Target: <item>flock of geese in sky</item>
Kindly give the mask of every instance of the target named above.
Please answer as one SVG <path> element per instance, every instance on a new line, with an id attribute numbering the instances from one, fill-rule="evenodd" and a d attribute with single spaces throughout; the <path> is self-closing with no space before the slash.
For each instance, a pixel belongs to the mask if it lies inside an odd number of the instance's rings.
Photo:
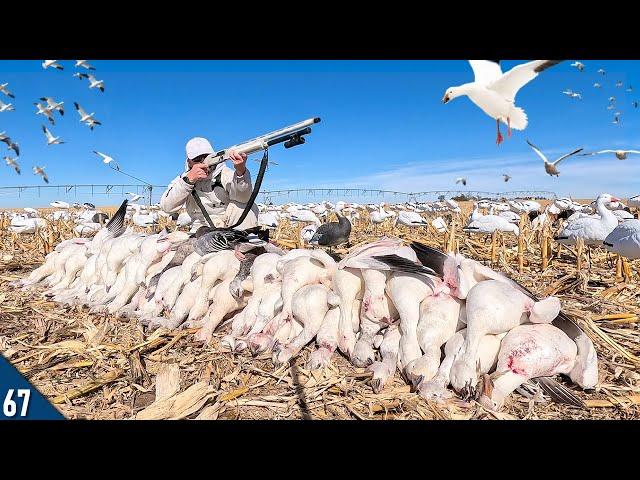
<path id="1" fill-rule="evenodd" d="M 64 101 L 57 101 L 51 97 L 40 97 L 40 102 L 33 102 L 37 109 L 36 114 L 44 116 L 53 127 L 56 120 L 55 115 L 56 111 L 60 116 L 64 116 Z M 3 130 L 0 134 L 0 141 L 6 143 L 7 147 L 15 153 L 14 158 L 6 154 L 3 158 L 7 166 L 13 168 L 17 175 L 22 173 L 18 160 L 20 153 L 19 144 L 14 141 Z M 95 112 L 87 113 L 78 102 L 74 102 L 74 107 L 80 117 L 79 121 L 87 126 L 92 130 L 102 123 L 95 118 Z M 87 79 L 89 88 L 105 92 L 104 80 L 99 80 L 92 75 L 82 72 L 77 72 L 72 75 L 80 80 Z M 56 136 L 46 125 L 41 125 L 45 137 L 47 146 L 64 144 L 65 142 L 60 136 Z M 41 65 L 44 70 L 51 68 L 63 71 L 64 67 L 56 60 L 44 60 Z M 34 174 L 40 176 L 45 183 L 50 183 L 44 166 L 35 165 L 32 169 Z M 76 60 L 74 67 L 94 71 L 94 67 L 85 60 Z M 0 92 L 11 99 L 15 99 L 14 95 L 9 89 L 9 83 L 2 83 L 0 87 Z M 12 103 L 5 104 L 0 97 L 0 113 L 16 110 Z M 94 152 L 103 158 L 105 164 L 112 160 L 106 161 L 108 157 L 96 152 Z"/>
<path id="2" fill-rule="evenodd" d="M 529 122 L 523 109 L 515 106 L 515 98 L 519 90 L 545 70 L 559 64 L 560 60 L 537 60 L 518 65 L 503 74 L 499 60 L 469 60 L 475 77 L 473 82 L 448 88 L 442 100 L 445 104 L 458 96 L 466 96 L 477 106 L 496 121 L 497 131 L 496 144 L 500 144 L 505 140 L 500 130 L 500 121 L 508 126 L 507 134 L 510 138 L 512 129 L 524 130 Z M 552 162 L 535 146 L 528 139 L 527 142 L 544 163 L 545 173 L 558 177 L 560 173 L 557 166 L 561 161 L 582 151 L 582 147 L 562 156 Z M 618 160 L 625 160 L 629 154 L 640 154 L 638 150 L 607 149 L 583 154 L 580 155 L 593 155 L 613 153 Z M 563 93 L 572 98 L 582 99 L 582 95 L 567 88 Z M 586 65 L 576 60 L 571 66 L 583 73 Z M 616 96 L 610 96 L 607 110 L 615 109 Z M 467 177 L 457 177 L 455 184 L 467 185 Z M 622 113 L 616 110 L 613 123 L 619 124 Z M 624 87 L 623 81 L 616 81 L 615 88 Z M 502 174 L 504 181 L 508 182 L 512 177 L 507 174 Z M 606 71 L 601 68 L 596 73 L 605 77 Z M 602 89 L 602 83 L 597 82 L 592 86 Z M 630 84 L 625 91 L 633 93 L 633 88 Z M 637 109 L 638 103 L 635 99 L 631 104 Z"/>
<path id="3" fill-rule="evenodd" d="M 536 60 L 517 65 L 506 72 L 502 72 L 499 60 L 468 60 L 475 76 L 474 81 L 447 89 L 442 100 L 444 104 L 460 96 L 466 96 L 477 106 L 496 121 L 497 133 L 496 143 L 499 145 L 504 139 L 500 130 L 500 122 L 507 125 L 507 134 L 510 138 L 512 129 L 523 130 L 527 127 L 528 119 L 524 110 L 515 105 L 515 98 L 520 89 L 534 79 L 542 72 L 560 63 L 560 60 Z M 46 117 L 51 126 L 55 126 L 55 114 L 64 115 L 64 101 L 57 101 L 51 97 L 40 97 L 40 102 L 33 103 L 37 109 L 36 114 Z M 546 174 L 559 177 L 558 164 L 565 159 L 580 153 L 583 149 L 577 149 L 551 161 L 531 142 L 527 140 L 534 152 L 543 160 Z M 20 154 L 19 146 L 4 132 L 0 132 L 0 139 L 15 153 L 14 157 L 4 155 L 4 162 L 19 175 L 21 171 L 17 158 Z M 92 130 L 102 123 L 95 118 L 95 112 L 88 113 L 78 102 L 74 102 L 74 107 L 79 116 L 79 120 Z M 631 154 L 640 154 L 640 150 L 628 149 L 605 149 L 597 151 L 579 154 L 585 156 L 605 154 L 614 154 L 617 159 L 624 160 Z M 85 72 L 77 72 L 72 75 L 82 80 L 87 78 L 89 89 L 105 90 L 104 82 Z M 61 137 L 55 135 L 47 126 L 41 125 L 48 146 L 66 143 Z M 616 109 L 616 96 L 611 95 L 608 100 L 607 110 L 616 110 L 613 123 L 619 124 L 622 113 Z M 65 70 L 58 60 L 46 60 L 42 62 L 42 69 L 50 69 Z M 119 165 L 108 155 L 95 150 L 93 152 L 114 169 L 120 170 Z M 605 69 L 599 68 L 596 72 L 601 79 L 592 86 L 597 89 L 602 89 L 606 75 Z M 92 71 L 96 69 L 86 60 L 76 60 L 74 67 Z M 34 166 L 32 171 L 48 184 L 48 179 L 43 166 Z M 9 89 L 8 83 L 2 83 L 0 87 L 0 93 L 11 99 L 16 98 Z M 0 113 L 16 110 L 12 103 L 4 103 L 0 98 Z M 582 94 L 567 88 L 563 93 L 573 98 L 582 99 Z M 584 63 L 576 61 L 570 65 L 582 73 L 587 69 Z M 455 183 L 467 186 L 467 177 L 457 177 Z M 508 173 L 502 173 L 504 182 L 508 182 L 513 178 Z M 614 87 L 621 90 L 624 86 L 624 82 L 617 80 Z M 623 92 L 634 92 L 633 88 L 630 84 Z M 638 104 L 635 99 L 632 104 L 636 109 Z"/>

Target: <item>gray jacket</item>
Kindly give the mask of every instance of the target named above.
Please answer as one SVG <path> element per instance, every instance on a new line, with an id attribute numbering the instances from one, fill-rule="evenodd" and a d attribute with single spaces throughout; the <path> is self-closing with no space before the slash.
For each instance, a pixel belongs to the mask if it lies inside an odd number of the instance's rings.
<path id="1" fill-rule="evenodd" d="M 248 169 L 242 177 L 238 177 L 233 169 L 225 166 L 221 170 L 220 180 L 221 186 L 217 185 L 213 189 L 214 179 L 210 177 L 197 181 L 195 185 L 191 185 L 183 180 L 184 173 L 174 179 L 163 194 L 160 203 L 162 210 L 169 214 L 178 212 L 184 205 L 188 214 L 194 221 L 192 230 L 204 225 L 208 225 L 200 209 L 191 195 L 192 190 L 196 188 L 201 201 L 216 227 L 230 226 L 240 215 L 251 195 L 252 189 L 251 176 Z"/>

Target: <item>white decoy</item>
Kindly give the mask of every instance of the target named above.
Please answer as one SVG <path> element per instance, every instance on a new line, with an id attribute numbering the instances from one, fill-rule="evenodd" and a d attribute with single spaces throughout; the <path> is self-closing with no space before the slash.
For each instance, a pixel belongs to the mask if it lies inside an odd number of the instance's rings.
<path id="1" fill-rule="evenodd" d="M 396 218 L 395 225 L 399 224 L 412 227 L 428 226 L 428 221 L 421 217 L 419 213 L 414 211 L 401 211 Z"/>
<path id="2" fill-rule="evenodd" d="M 624 222 L 615 227 L 603 242 L 604 247 L 609 251 L 630 259 L 636 259 L 640 258 L 640 220 L 632 219 Z"/>
<path id="3" fill-rule="evenodd" d="M 443 218 L 441 217 L 436 217 L 431 223 L 431 224 L 439 233 L 443 233 L 447 231 L 447 225 Z"/>
<path id="4" fill-rule="evenodd" d="M 6 95 L 11 98 L 15 98 L 15 96 L 9 91 L 7 87 L 8 87 L 9 83 L 2 83 L 4 84 L 0 84 L 0 93 L 2 93 Z"/>
<path id="5" fill-rule="evenodd" d="M 3 158 L 7 166 L 12 167 L 15 171 L 17 174 L 21 174 L 21 170 L 19 164 L 17 163 L 17 159 L 9 157 L 10 156 L 4 156 Z"/>
<path id="6" fill-rule="evenodd" d="M 59 112 L 63 117 L 64 113 L 64 106 L 63 108 L 64 101 L 60 102 L 56 102 L 52 97 L 41 97 L 40 100 L 46 102 L 48 106 L 47 105 L 47 110 L 52 111 L 54 110 Z"/>
<path id="7" fill-rule="evenodd" d="M 270 211 L 265 212 L 260 212 L 258 215 L 258 225 L 270 228 L 276 228 L 279 222 L 279 218 L 276 212 Z"/>
<path id="8" fill-rule="evenodd" d="M 33 103 L 38 109 L 39 110 L 35 113 L 37 114 L 41 114 L 47 117 L 49 121 L 52 125 L 55 125 L 55 121 L 53 115 L 52 110 L 37 102 Z"/>
<path id="9" fill-rule="evenodd" d="M 559 243 L 571 245 L 575 245 L 578 238 L 582 238 L 585 245 L 601 245 L 607 236 L 618 224 L 618 220 L 611 210 L 606 207 L 607 203 L 619 200 L 609 194 L 604 193 L 599 195 L 596 201 L 596 210 L 599 216 L 584 216 L 568 221 L 566 226 L 562 230 L 555 239 Z"/>
<path id="10" fill-rule="evenodd" d="M 132 217 L 133 224 L 143 227 L 154 226 L 158 221 L 158 214 L 154 212 L 149 214 L 145 214 L 141 213 L 141 212 L 144 207 L 138 204 L 133 204 L 135 211 Z"/>
<path id="11" fill-rule="evenodd" d="M 318 227 L 319 226 L 315 224 L 311 224 L 304 227 L 303 227 L 300 233 L 300 238 L 301 242 L 305 243 L 309 243 L 315 234 Z"/>
<path id="12" fill-rule="evenodd" d="M 581 73 L 584 69 L 585 65 L 582 63 L 578 61 L 577 61 L 569 65 L 572 67 L 573 67 L 577 68 Z"/>
<path id="13" fill-rule="evenodd" d="M 29 207 L 24 207 L 23 210 L 25 211 L 29 218 L 34 218 L 39 217 L 39 214 L 37 210 L 33 208 Z"/>
<path id="14" fill-rule="evenodd" d="M 508 221 L 508 219 L 498 215 L 488 214 L 490 215 L 483 215 L 471 222 L 465 227 L 464 226 L 463 231 L 471 233 L 478 233 L 491 234 L 496 231 L 511 232 L 515 234 L 516 236 L 519 235 L 519 227 Z"/>
<path id="15" fill-rule="evenodd" d="M 393 215 L 385 211 L 384 206 L 384 202 L 379 205 L 377 210 L 370 213 L 370 218 L 371 222 L 375 224 L 379 224 L 384 222 L 386 218 L 392 217 Z"/>
<path id="16" fill-rule="evenodd" d="M 82 67 L 89 70 L 95 70 L 95 68 L 89 64 L 87 60 L 76 60 L 75 65 L 76 69 L 78 67 Z"/>
<path id="17" fill-rule="evenodd" d="M 55 202 L 51 202 L 50 205 L 51 206 L 55 208 L 68 209 L 70 208 L 70 204 L 68 202 L 60 201 L 53 201 Z"/>
<path id="18" fill-rule="evenodd" d="M 18 217 L 14 217 L 11 221 L 11 223 L 9 227 L 9 231 L 16 233 L 28 233 L 30 234 L 35 233 L 36 228 L 41 228 L 45 227 L 47 223 L 45 219 L 37 217 L 30 218 Z"/>
<path id="19" fill-rule="evenodd" d="M 296 222 L 312 222 L 318 225 L 322 223 L 315 214 L 309 210 L 303 209 L 296 209 L 290 213 L 290 220 Z"/>
<path id="20" fill-rule="evenodd" d="M 500 216 L 507 219 L 510 223 L 518 224 L 520 220 L 520 215 L 513 211 L 503 211 L 505 212 L 500 212 L 499 215 Z"/>
<path id="21" fill-rule="evenodd" d="M 102 92 L 104 92 L 104 81 L 102 80 L 97 80 L 94 76 L 90 74 L 80 73 L 76 73 L 72 76 L 76 76 L 80 79 L 87 78 L 89 82 L 89 87 L 90 89 L 97 88 Z"/>
<path id="22" fill-rule="evenodd" d="M 583 147 L 574 151 L 564 155 L 560 157 L 553 162 L 549 162 L 546 156 L 534 145 L 528 140 L 526 140 L 527 142 L 532 148 L 537 155 L 544 161 L 544 165 L 546 173 L 552 176 L 558 177 L 560 172 L 557 169 L 557 165 L 563 160 L 582 151 Z"/>
<path id="23" fill-rule="evenodd" d="M 66 143 L 60 139 L 62 138 L 60 137 L 56 137 L 43 125 L 42 124 L 42 129 L 47 139 L 47 145 L 52 145 L 61 144 Z"/>
<path id="24" fill-rule="evenodd" d="M 5 104 L 1 99 L 0 101 L 0 114 L 1 112 L 10 111 L 14 111 L 15 109 L 11 103 L 9 103 Z"/>
<path id="25" fill-rule="evenodd" d="M 50 67 L 55 68 L 59 70 L 64 70 L 64 69 L 58 62 L 57 64 L 57 60 L 44 60 L 42 64 L 43 69 L 46 69 Z"/>
<path id="26" fill-rule="evenodd" d="M 467 179 L 464 177 L 457 177 L 455 183 L 457 184 L 462 183 L 462 185 L 466 186 L 467 184 Z"/>
<path id="27" fill-rule="evenodd" d="M 44 172 L 44 167 L 36 166 L 34 166 L 33 169 L 33 173 L 42 177 L 45 183 L 49 183 L 48 177 L 45 171 Z"/>
<path id="28" fill-rule="evenodd" d="M 108 164 L 109 164 L 113 163 L 116 170 L 119 170 L 119 165 L 115 162 L 113 158 L 107 155 L 100 152 L 94 150 L 93 153 L 94 153 L 102 158 L 103 163 Z"/>
<path id="29" fill-rule="evenodd" d="M 600 150 L 602 151 L 593 152 L 582 154 L 582 156 L 595 155 L 609 153 L 613 153 L 618 160 L 626 160 L 629 153 L 630 154 L 640 154 L 640 151 L 636 150 Z"/>
<path id="30" fill-rule="evenodd" d="M 492 118 L 496 120 L 497 130 L 497 145 L 503 141 L 499 126 L 501 121 L 508 125 L 508 135 L 511 136 L 511 129 L 524 130 L 528 123 L 526 114 L 523 109 L 515 106 L 515 98 L 519 90 L 525 85 L 538 76 L 539 73 L 559 63 L 559 60 L 537 60 L 518 65 L 507 72 L 502 72 L 498 61 L 486 60 L 469 60 L 474 73 L 475 81 L 455 87 L 450 87 L 446 92 L 443 98 L 443 103 L 447 103 L 452 99 L 466 94 L 471 101 Z"/>

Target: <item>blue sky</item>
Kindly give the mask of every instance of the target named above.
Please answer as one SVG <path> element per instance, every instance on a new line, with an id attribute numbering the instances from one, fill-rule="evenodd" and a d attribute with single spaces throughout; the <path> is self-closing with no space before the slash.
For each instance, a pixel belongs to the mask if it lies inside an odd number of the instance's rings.
<path id="1" fill-rule="evenodd" d="M 440 102 L 446 88 L 473 80 L 470 66 L 465 60 L 437 61 L 121 61 L 91 60 L 97 78 L 105 80 L 106 91 L 89 90 L 87 81 L 72 77 L 73 61 L 61 61 L 66 70 L 43 70 L 39 61 L 0 61 L 0 83 L 7 82 L 16 99 L 0 96 L 15 105 L 17 111 L 0 113 L 0 128 L 20 144 L 22 176 L 0 163 L 0 186 L 45 185 L 30 172 L 33 165 L 45 166 L 52 185 L 130 183 L 129 179 L 109 170 L 91 151 L 95 149 L 113 156 L 124 170 L 157 185 L 164 185 L 182 171 L 185 143 L 191 136 L 206 136 L 218 149 L 312 116 L 323 118 L 304 146 L 288 150 L 278 147 L 269 154 L 280 165 L 269 168 L 262 189 L 309 187 L 365 187 L 404 191 L 456 189 L 455 177 L 467 176 L 469 190 L 495 191 L 537 189 L 587 198 L 603 191 L 624 197 L 637 194 L 640 156 L 622 162 L 606 156 L 568 158 L 560 166 L 560 178 L 546 176 L 541 162 L 525 142 L 527 137 L 551 157 L 580 146 L 590 149 L 640 147 L 640 109 L 633 109 L 631 101 L 640 98 L 640 61 L 588 61 L 582 74 L 566 62 L 546 71 L 520 91 L 515 103 L 526 110 L 530 125 L 499 146 L 495 146 L 495 123 L 464 96 L 444 105 Z M 21 196 L 0 190 L 0 207 L 42 205 L 65 195 L 56 190 Z M 50 126 L 32 104 L 45 95 L 65 102 L 65 117 L 56 116 L 56 126 Z M 76 101 L 103 123 L 92 132 L 81 123 L 72 105 Z M 40 125 L 45 124 L 66 143 L 47 147 Z M 560 93 L 567 87 L 582 94 L 583 100 L 574 100 Z M 606 110 L 610 95 L 617 96 L 617 110 Z M 614 111 L 622 112 L 622 125 L 612 125 Z M 94 198 L 96 204 L 120 202 L 118 193 L 108 201 Z M 503 71 L 524 61 L 503 61 Z M 502 181 L 502 172 L 514 177 L 507 185 Z M 11 154 L 0 142 L 0 156 Z M 600 66 L 608 72 L 604 77 L 595 72 Z M 600 90 L 591 87 L 596 80 L 604 86 Z M 623 89 L 613 86 L 618 79 L 624 82 Z M 630 83 L 638 92 L 624 92 Z M 258 164 L 250 160 L 250 168 L 255 173 Z"/>

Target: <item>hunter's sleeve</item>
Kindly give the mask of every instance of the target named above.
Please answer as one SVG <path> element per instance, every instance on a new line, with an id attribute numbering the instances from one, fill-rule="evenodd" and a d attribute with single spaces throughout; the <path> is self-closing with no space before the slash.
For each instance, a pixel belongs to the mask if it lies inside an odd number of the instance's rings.
<path id="1" fill-rule="evenodd" d="M 232 177 L 228 185 L 229 199 L 242 203 L 248 202 L 252 192 L 251 175 L 247 167 L 245 174 L 241 177 L 236 174 L 235 170 L 231 171 Z"/>
<path id="2" fill-rule="evenodd" d="M 178 212 L 182 208 L 194 187 L 194 186 L 186 182 L 180 177 L 176 177 L 171 183 L 163 194 L 160 201 L 160 206 L 164 212 L 169 214 Z"/>

